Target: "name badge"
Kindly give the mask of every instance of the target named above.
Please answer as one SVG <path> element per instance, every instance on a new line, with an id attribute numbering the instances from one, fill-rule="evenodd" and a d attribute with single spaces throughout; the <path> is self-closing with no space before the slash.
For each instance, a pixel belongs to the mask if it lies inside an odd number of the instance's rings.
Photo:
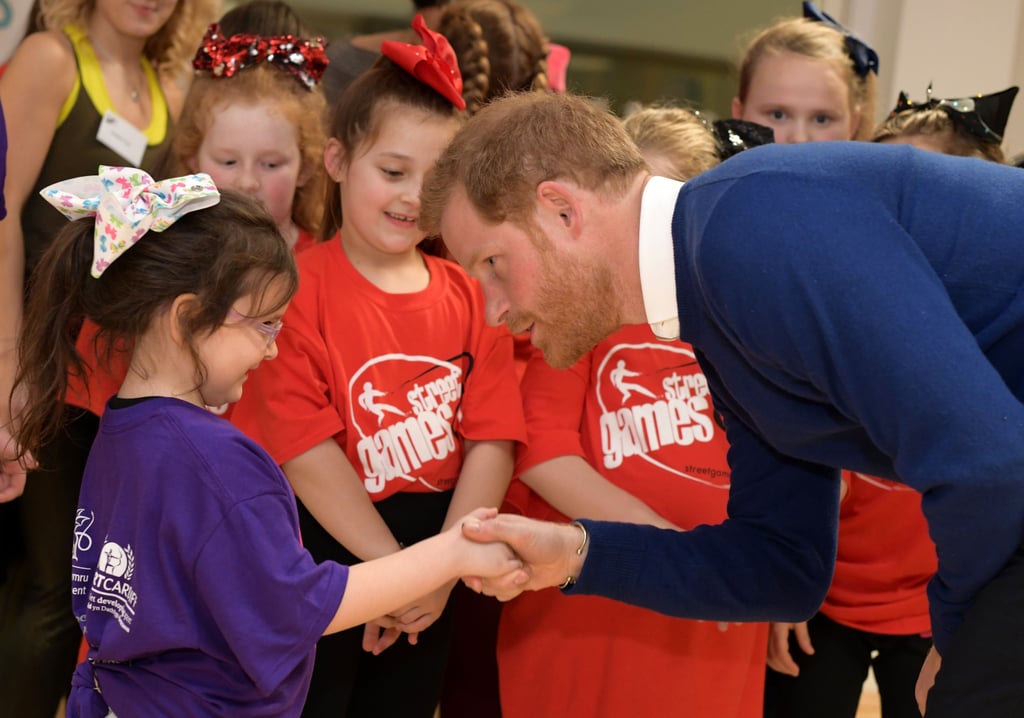
<path id="1" fill-rule="evenodd" d="M 137 167 L 141 163 L 148 143 L 146 135 L 125 119 L 111 110 L 107 110 L 101 120 L 99 129 L 96 136 L 97 141 L 115 152 L 125 159 L 130 166 Z"/>

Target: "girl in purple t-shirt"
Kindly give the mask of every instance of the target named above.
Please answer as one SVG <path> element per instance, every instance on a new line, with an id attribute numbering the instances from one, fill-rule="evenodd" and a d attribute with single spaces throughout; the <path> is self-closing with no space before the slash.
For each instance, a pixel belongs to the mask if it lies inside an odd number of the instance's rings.
<path id="1" fill-rule="evenodd" d="M 505 575 L 521 566 L 504 544 L 476 545 L 462 538 L 458 526 L 391 556 L 349 567 L 330 562 L 317 564 L 300 544 L 294 499 L 284 475 L 263 449 L 205 407 L 239 400 L 248 373 L 276 355 L 281 318 L 298 285 L 293 256 L 268 214 L 256 201 L 233 192 L 219 193 L 207 174 L 155 182 L 140 169 L 101 167 L 99 176 L 77 178 L 44 189 L 43 196 L 74 222 L 58 235 L 38 267 L 21 337 L 16 396 L 22 399 L 14 430 L 21 456 L 26 457 L 58 428 L 68 369 L 81 368 L 74 335 L 85 317 L 95 322 L 107 347 L 130 347 L 130 370 L 117 395 L 110 399 L 87 464 L 77 510 L 72 562 L 73 607 L 90 649 L 73 676 L 68 716 L 298 716 L 309 684 L 314 645 L 321 635 L 356 626 L 397 608 L 461 575 Z"/>

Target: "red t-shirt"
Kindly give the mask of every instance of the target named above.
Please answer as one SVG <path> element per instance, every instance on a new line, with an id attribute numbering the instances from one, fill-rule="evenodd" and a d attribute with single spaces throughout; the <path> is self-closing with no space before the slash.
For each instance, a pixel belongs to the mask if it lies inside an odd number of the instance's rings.
<path id="1" fill-rule="evenodd" d="M 937 569 L 937 557 L 921 508 L 921 496 L 904 484 L 844 470 L 843 478 L 847 485 L 847 492 L 840 506 L 839 541 L 834 579 L 820 612 L 838 623 L 869 632 L 893 635 L 930 634 L 931 628 L 926 586 Z"/>
<path id="2" fill-rule="evenodd" d="M 303 228 L 299 227 L 299 234 L 295 244 L 292 249 L 296 255 L 308 248 L 312 246 L 318 242 L 317 237 L 311 234 Z"/>
<path id="3" fill-rule="evenodd" d="M 527 592 L 504 606 L 499 633 L 498 654 L 502 707 L 504 718 L 575 715 L 604 716 L 684 714 L 693 718 L 761 718 L 767 640 L 767 624 L 730 625 L 724 631 L 715 623 L 666 617 L 652 611 L 593 596 L 566 596 L 557 591 Z M 553 370 L 537 355 L 531 359 L 521 383 L 528 430 L 528 447 L 519 451 L 517 472 L 562 455 L 582 456 L 609 480 L 645 501 L 655 510 L 683 529 L 724 520 L 729 486 L 725 432 L 715 421 L 706 381 L 688 344 L 658 341 L 646 326 L 633 326 L 615 333 L 568 371 Z M 518 481 L 508 499 L 532 517 L 555 520 L 566 518 Z"/>
<path id="4" fill-rule="evenodd" d="M 513 367 L 512 335 L 505 329 L 486 326 L 481 288 L 454 263 L 423 254 L 431 278 L 427 289 L 409 294 L 388 294 L 373 285 L 352 266 L 338 240 L 309 247 L 298 256 L 301 285 L 284 318 L 284 327 L 278 339 L 279 356 L 252 373 L 231 420 L 265 447 L 279 464 L 286 462 L 331 437 L 337 441 L 360 476 L 372 500 L 379 501 L 399 491 L 427 492 L 453 489 L 462 464 L 465 440 L 524 440 L 525 434 L 519 391 Z"/>

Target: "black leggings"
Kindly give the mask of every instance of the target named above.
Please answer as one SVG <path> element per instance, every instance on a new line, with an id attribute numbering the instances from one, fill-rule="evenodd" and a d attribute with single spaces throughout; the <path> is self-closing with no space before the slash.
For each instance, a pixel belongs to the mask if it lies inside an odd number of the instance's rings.
<path id="1" fill-rule="evenodd" d="M 439 701 L 451 643 L 452 605 L 450 601 L 439 619 L 419 635 L 417 645 L 409 645 L 405 635 L 377 657 L 362 650 L 363 626 L 323 637 L 318 641 L 311 685 L 302 715 L 306 718 L 432 718 Z M 397 539 L 406 546 L 436 534 L 442 526 L 451 498 L 452 493 L 399 493 L 374 505 Z M 317 561 L 330 559 L 350 566 L 359 560 L 332 538 L 299 501 L 299 513 L 303 542 Z"/>
<path id="2" fill-rule="evenodd" d="M 806 655 L 791 636 L 790 652 L 800 669 L 800 677 L 792 677 L 767 669 L 765 690 L 765 718 L 855 718 L 869 667 L 873 670 L 879 690 L 883 718 L 920 718 L 914 694 L 915 685 L 923 662 L 931 646 L 931 640 L 917 635 L 888 635 L 865 632 L 838 624 L 819 612 L 808 624 L 809 635 L 815 651 L 813 655 Z"/>
<path id="3" fill-rule="evenodd" d="M 0 626 L 0 704 L 7 715 L 23 718 L 53 718 L 60 699 L 67 694 L 82 635 L 71 610 L 71 552 L 77 503 L 87 455 L 98 428 L 98 417 L 82 410 L 69 409 L 63 429 L 37 456 L 41 469 L 29 473 L 23 496 L 4 507 L 4 520 L 21 538 L 4 545 L 8 566 L 7 580 L 0 589 L 3 594 L 3 622 Z"/>
<path id="4" fill-rule="evenodd" d="M 1024 548 L 1022 546 L 998 575 L 980 591 L 973 605 L 966 612 L 962 623 L 942 657 L 942 663 L 933 688 L 929 694 L 926 709 L 926 718 L 1019 718 L 1024 715 L 1024 599 Z"/>

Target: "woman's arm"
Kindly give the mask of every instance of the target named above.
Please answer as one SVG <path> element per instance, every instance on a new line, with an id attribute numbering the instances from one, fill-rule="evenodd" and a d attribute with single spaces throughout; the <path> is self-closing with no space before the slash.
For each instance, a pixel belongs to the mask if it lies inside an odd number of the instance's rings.
<path id="1" fill-rule="evenodd" d="M 27 36 L 16 51 L 0 81 L 0 101 L 4 107 L 8 137 L 7 173 L 4 194 L 8 215 L 0 224 L 0 423 L 7 424 L 11 415 L 9 399 L 17 364 L 16 350 L 23 308 L 24 243 L 21 222 L 23 207 L 36 182 L 51 145 L 62 105 L 73 87 L 76 76 L 74 57 L 67 39 L 58 33 L 44 32 Z M 45 67 L 45 81 L 40 81 L 40 70 Z"/>

